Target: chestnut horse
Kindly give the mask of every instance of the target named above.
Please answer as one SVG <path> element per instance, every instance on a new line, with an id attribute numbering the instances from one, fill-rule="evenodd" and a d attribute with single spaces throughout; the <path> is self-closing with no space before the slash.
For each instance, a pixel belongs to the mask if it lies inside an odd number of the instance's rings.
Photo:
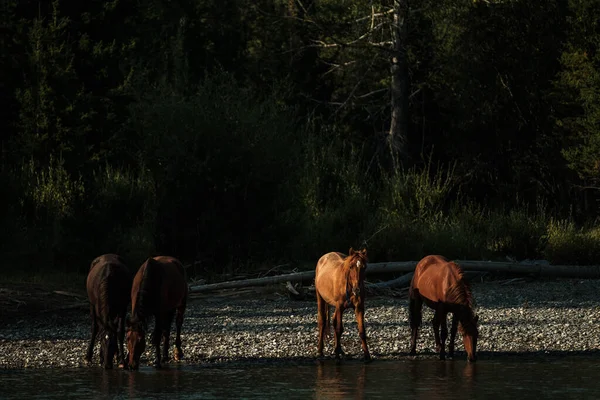
<path id="1" fill-rule="evenodd" d="M 315 274 L 315 284 L 318 312 L 317 316 L 318 324 L 318 356 L 323 357 L 324 336 L 328 335 L 330 305 L 335 307 L 334 317 L 335 337 L 335 355 L 338 360 L 343 353 L 340 341 L 343 330 L 342 318 L 345 308 L 354 308 L 365 361 L 371 360 L 367 344 L 364 321 L 364 305 L 365 295 L 364 278 L 367 265 L 367 250 L 355 251 L 350 247 L 349 256 L 336 252 L 331 252 L 322 256 L 317 263 Z"/>
<path id="2" fill-rule="evenodd" d="M 125 331 L 125 319 L 132 283 L 132 274 L 121 258 L 115 254 L 103 254 L 92 261 L 86 282 L 87 292 L 90 303 L 90 311 L 92 322 L 91 337 L 86 356 L 87 361 L 91 363 L 95 340 L 100 329 L 100 355 L 101 363 L 105 369 L 113 369 L 113 359 L 116 353 L 119 364 L 123 367 L 125 362 L 125 356 L 123 347 Z"/>
<path id="3" fill-rule="evenodd" d="M 453 315 L 448 352 L 449 357 L 454 357 L 454 344 L 457 328 L 459 324 L 463 338 L 464 347 L 469 361 L 476 361 L 476 347 L 478 336 L 478 318 L 473 311 L 473 301 L 470 286 L 463 276 L 463 271 L 456 263 L 448 261 L 445 257 L 437 255 L 430 255 L 423 258 L 416 266 L 409 291 L 409 319 L 411 330 L 411 342 L 410 355 L 415 355 L 418 330 L 422 322 L 422 306 L 423 302 L 434 310 L 433 325 L 436 347 L 441 360 L 445 360 L 445 343 L 448 335 L 447 322 L 447 315 L 450 311 Z M 441 339 L 440 336 L 440 324 L 441 326 Z"/>
<path id="4" fill-rule="evenodd" d="M 132 310 L 132 316 L 128 322 L 127 341 L 127 346 L 129 354 L 129 368 L 136 371 L 139 367 L 139 360 L 145 349 L 146 344 L 145 337 L 147 330 L 147 319 L 153 315 L 155 321 L 152 343 L 156 349 L 154 364 L 155 368 L 161 368 L 161 354 L 160 349 L 161 337 L 164 341 L 162 359 L 168 359 L 170 329 L 174 316 L 176 323 L 176 334 L 174 358 L 177 362 L 183 358 L 180 333 L 187 300 L 188 288 L 184 268 L 180 261 L 173 257 L 165 256 L 157 256 L 146 260 L 135 275 L 131 292 Z"/>

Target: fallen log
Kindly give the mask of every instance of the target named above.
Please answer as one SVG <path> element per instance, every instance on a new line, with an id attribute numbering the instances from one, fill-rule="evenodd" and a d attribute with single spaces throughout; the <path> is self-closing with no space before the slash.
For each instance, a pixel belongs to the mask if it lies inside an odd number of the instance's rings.
<path id="1" fill-rule="evenodd" d="M 544 262 L 532 263 L 498 262 L 475 261 L 461 260 L 454 260 L 466 271 L 477 271 L 496 272 L 520 274 L 529 274 L 544 277 L 582 278 L 587 278 L 596 279 L 600 278 L 600 265 L 579 266 L 573 265 L 551 265 Z"/>
<path id="2" fill-rule="evenodd" d="M 410 285 L 413 275 L 412 271 L 411 273 L 406 274 L 394 279 L 387 281 L 375 283 L 368 284 L 368 288 L 377 289 L 382 289 L 397 288 L 406 287 Z"/>
<path id="3" fill-rule="evenodd" d="M 387 281 L 375 283 L 371 283 L 367 284 L 368 288 L 377 289 L 398 288 L 402 288 L 409 287 L 411 283 L 414 273 L 410 272 L 397 278 Z M 467 280 L 471 280 L 477 277 L 480 277 L 488 272 L 474 271 L 465 271 L 465 277 Z"/>
<path id="4" fill-rule="evenodd" d="M 600 265 L 588 266 L 550 265 L 545 262 L 535 262 L 527 263 L 457 260 L 456 261 L 465 271 L 494 272 L 517 274 L 527 274 L 546 277 L 581 278 L 600 279 Z M 280 283 L 309 281 L 314 279 L 314 270 L 289 274 L 257 278 L 222 282 L 213 284 L 193 285 L 189 287 L 190 293 L 198 293 L 216 290 L 270 285 Z M 372 263 L 368 264 L 367 275 L 393 273 L 409 273 L 413 272 L 417 262 L 412 260 L 405 262 L 394 262 Z M 404 277 L 397 278 L 400 282 L 404 282 Z"/>
<path id="5" fill-rule="evenodd" d="M 300 272 L 288 274 L 258 278 L 222 282 L 213 284 L 199 285 L 189 286 L 189 293 L 197 293 L 225 289 L 230 289 L 254 286 L 264 286 L 273 284 L 282 283 L 289 281 L 291 282 L 306 281 L 314 279 L 315 271 L 308 271 L 304 272 Z"/>
<path id="6" fill-rule="evenodd" d="M 524 263 L 511 262 L 475 261 L 469 260 L 454 260 L 465 271 L 496 272 L 520 274 L 530 274 L 545 277 L 586 278 L 600 278 L 600 265 L 579 266 L 573 265 L 551 265 L 542 260 L 535 262 L 522 262 Z M 407 262 L 368 263 L 367 274 L 386 273 L 413 272 L 417 262 L 411 261 Z"/>

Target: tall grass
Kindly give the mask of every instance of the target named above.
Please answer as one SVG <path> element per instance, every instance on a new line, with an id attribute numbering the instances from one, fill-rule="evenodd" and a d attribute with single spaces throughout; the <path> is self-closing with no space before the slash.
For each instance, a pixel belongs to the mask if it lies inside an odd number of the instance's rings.
<path id="1" fill-rule="evenodd" d="M 461 195 L 460 179 L 455 176 L 455 167 L 433 166 L 430 161 L 422 167 L 398 171 L 379 180 L 374 180 L 366 174 L 360 151 L 337 141 L 313 139 L 307 142 L 304 179 L 301 183 L 305 211 L 303 215 L 301 241 L 314 259 L 320 254 L 331 250 L 344 251 L 351 245 L 367 245 L 372 260 L 417 260 L 428 254 L 441 254 L 454 259 L 517 260 L 544 258 L 553 263 L 594 264 L 600 255 L 600 230 L 596 227 L 576 227 L 574 222 L 566 220 L 557 221 L 541 201 L 533 208 L 526 204 L 513 208 L 491 209 L 475 203 Z"/>

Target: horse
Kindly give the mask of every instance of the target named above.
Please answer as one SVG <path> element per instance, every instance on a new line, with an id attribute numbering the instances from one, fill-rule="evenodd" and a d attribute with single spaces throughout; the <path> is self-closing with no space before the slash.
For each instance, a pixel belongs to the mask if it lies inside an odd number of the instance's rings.
<path id="1" fill-rule="evenodd" d="M 457 328 L 459 324 L 468 361 L 472 362 L 476 361 L 476 348 L 478 336 L 478 317 L 473 310 L 473 299 L 470 286 L 463 276 L 463 272 L 460 266 L 439 255 L 430 255 L 423 258 L 416 266 L 409 290 L 409 319 L 411 331 L 411 340 L 410 355 L 416 355 L 416 344 L 419 328 L 422 322 L 422 308 L 423 302 L 434 310 L 433 326 L 436 348 L 441 360 L 446 359 L 445 344 L 448 335 L 447 322 L 447 313 L 453 314 L 448 351 L 448 356 L 453 359 L 454 353 L 454 344 Z M 440 324 L 441 326 L 441 339 L 440 336 Z"/>
<path id="2" fill-rule="evenodd" d="M 343 330 L 342 318 L 345 308 L 354 308 L 360 338 L 365 361 L 371 361 L 367 343 L 364 320 L 364 309 L 365 293 L 364 278 L 368 260 L 366 248 L 357 252 L 351 247 L 348 256 L 338 252 L 331 252 L 324 255 L 318 260 L 315 272 L 315 284 L 317 304 L 318 338 L 318 355 L 321 359 L 323 355 L 324 336 L 329 336 L 329 319 L 330 305 L 335 307 L 334 317 L 335 339 L 335 356 L 338 361 L 343 354 L 340 341 Z"/>
<path id="3" fill-rule="evenodd" d="M 138 370 L 140 357 L 145 350 L 146 344 L 147 318 L 154 316 L 154 331 L 151 339 L 156 351 L 154 363 L 155 368 L 161 368 L 161 354 L 160 349 L 161 337 L 163 341 L 162 359 L 168 359 L 169 349 L 169 338 L 171 326 L 174 316 L 176 321 L 176 337 L 174 355 L 176 361 L 183 359 L 180 334 L 187 302 L 188 288 L 184 267 L 178 259 L 168 256 L 157 256 L 146 260 L 135 275 L 131 292 L 132 311 L 130 320 L 128 322 L 127 341 L 129 369 Z"/>
<path id="4" fill-rule="evenodd" d="M 86 282 L 87 293 L 90 304 L 90 312 L 92 321 L 91 332 L 91 338 L 86 355 L 86 362 L 91 363 L 96 336 L 100 327 L 100 355 L 101 363 L 105 369 L 113 369 L 113 359 L 116 353 L 120 368 L 124 367 L 126 361 L 123 347 L 125 331 L 125 319 L 132 283 L 132 274 L 121 257 L 115 254 L 104 254 L 94 259 L 91 263 Z"/>

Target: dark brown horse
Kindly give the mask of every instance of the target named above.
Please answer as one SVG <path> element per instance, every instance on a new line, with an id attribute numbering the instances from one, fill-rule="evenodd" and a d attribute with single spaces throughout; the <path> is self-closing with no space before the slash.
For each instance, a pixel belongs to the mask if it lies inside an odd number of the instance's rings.
<path id="1" fill-rule="evenodd" d="M 127 346 L 129 354 L 129 369 L 138 370 L 140 357 L 145 350 L 146 343 L 147 321 L 148 317 L 154 317 L 155 324 L 152 341 L 156 351 L 154 365 L 157 369 L 161 367 L 161 354 L 160 349 L 161 337 L 164 341 L 162 359 L 168 359 L 170 329 L 174 316 L 176 321 L 176 335 L 174 359 L 178 361 L 183 358 L 180 333 L 187 300 L 188 288 L 184 268 L 180 261 L 175 258 L 167 256 L 158 256 L 146 260 L 135 276 L 131 292 L 132 314 L 127 335 Z"/>
<path id="2" fill-rule="evenodd" d="M 87 361 L 91 363 L 96 335 L 100 332 L 100 353 L 101 363 L 105 369 L 111 369 L 113 365 L 113 359 L 116 353 L 120 366 L 124 367 L 125 359 L 123 344 L 125 332 L 125 319 L 132 283 L 132 274 L 121 258 L 115 254 L 106 254 L 93 259 L 87 278 L 87 292 L 90 303 L 90 311 L 92 322 L 91 337 L 86 356 Z"/>
<path id="3" fill-rule="evenodd" d="M 335 336 L 335 355 L 338 360 L 343 353 L 340 341 L 343 330 L 342 320 L 343 313 L 346 308 L 354 308 L 365 360 L 369 362 L 371 358 L 368 349 L 364 321 L 364 307 L 365 295 L 364 278 L 367 265 L 367 250 L 355 251 L 350 247 L 349 256 L 336 252 L 331 252 L 322 256 L 317 263 L 315 274 L 315 284 L 318 313 L 318 356 L 323 357 L 324 336 L 329 334 L 329 306 L 335 306 L 334 318 Z"/>
<path id="4" fill-rule="evenodd" d="M 447 322 L 447 316 L 449 312 L 453 314 L 450 338 L 448 349 L 449 358 L 454 356 L 454 344 L 457 328 L 459 324 L 463 338 L 464 347 L 469 361 L 476 361 L 476 348 L 478 336 L 478 318 L 473 311 L 473 302 L 471 290 L 468 283 L 463 277 L 463 271 L 456 263 L 448 261 L 445 257 L 437 255 L 431 255 L 423 258 L 416 266 L 409 291 L 409 316 L 411 331 L 411 343 L 410 354 L 415 356 L 418 330 L 422 322 L 422 306 L 423 302 L 434 310 L 433 325 L 436 347 L 441 360 L 445 359 L 445 343 L 448 335 Z"/>

